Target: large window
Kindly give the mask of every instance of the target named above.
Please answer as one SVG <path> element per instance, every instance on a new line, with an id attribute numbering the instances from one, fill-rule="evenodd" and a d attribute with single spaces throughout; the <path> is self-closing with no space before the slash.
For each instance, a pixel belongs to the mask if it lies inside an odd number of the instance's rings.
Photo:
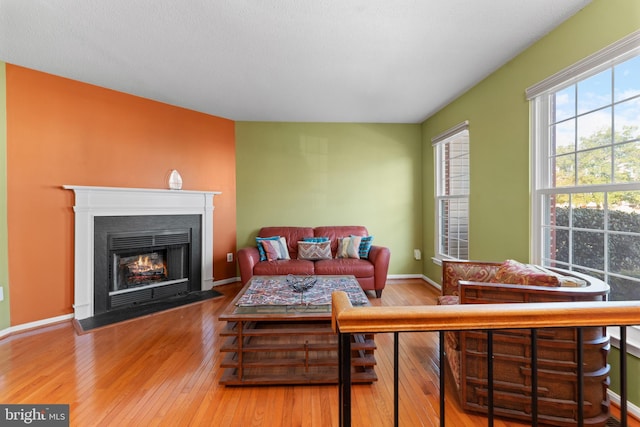
<path id="1" fill-rule="evenodd" d="M 436 216 L 437 220 L 436 241 L 436 253 L 438 258 L 468 259 L 469 249 L 468 229 L 469 219 L 469 138 L 468 123 L 464 122 L 432 139 L 435 152 L 436 190 Z"/>
<path id="2" fill-rule="evenodd" d="M 533 228 L 533 262 L 584 272 L 606 281 L 611 287 L 610 300 L 640 300 L 640 34 L 635 34 L 615 44 L 529 89 L 528 96 L 532 100 L 533 140 L 534 145 L 533 162 L 532 220 Z"/>

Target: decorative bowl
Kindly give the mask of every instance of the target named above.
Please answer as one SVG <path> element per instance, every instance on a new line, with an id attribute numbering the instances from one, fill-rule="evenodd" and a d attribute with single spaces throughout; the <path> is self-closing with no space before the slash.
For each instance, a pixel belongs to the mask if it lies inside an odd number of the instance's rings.
<path id="1" fill-rule="evenodd" d="M 290 274 L 286 276 L 286 283 L 291 287 L 293 291 L 297 293 L 301 293 L 311 288 L 315 285 L 317 281 L 317 277 L 313 276 L 297 276 Z"/>

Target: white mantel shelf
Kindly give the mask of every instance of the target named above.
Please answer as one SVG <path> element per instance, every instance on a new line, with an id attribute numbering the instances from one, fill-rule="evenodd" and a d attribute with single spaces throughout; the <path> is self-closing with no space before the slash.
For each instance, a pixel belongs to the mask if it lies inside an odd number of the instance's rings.
<path id="1" fill-rule="evenodd" d="M 64 185 L 63 189 L 72 190 L 75 194 L 75 203 L 74 208 L 75 218 L 74 293 L 74 313 L 77 320 L 93 316 L 94 310 L 94 291 L 93 287 L 94 273 L 94 217 L 99 216 L 171 215 L 180 215 L 199 214 L 202 218 L 202 290 L 210 289 L 213 284 L 213 197 L 222 193 L 213 191 L 174 190 Z"/>

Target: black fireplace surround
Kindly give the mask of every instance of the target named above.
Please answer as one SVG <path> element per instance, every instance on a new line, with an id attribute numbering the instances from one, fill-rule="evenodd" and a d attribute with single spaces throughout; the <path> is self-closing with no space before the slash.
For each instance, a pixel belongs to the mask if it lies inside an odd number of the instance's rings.
<path id="1" fill-rule="evenodd" d="M 94 218 L 94 316 L 110 311 L 123 309 L 201 290 L 201 260 L 202 254 L 201 215 L 140 215 L 138 216 L 99 216 Z"/>

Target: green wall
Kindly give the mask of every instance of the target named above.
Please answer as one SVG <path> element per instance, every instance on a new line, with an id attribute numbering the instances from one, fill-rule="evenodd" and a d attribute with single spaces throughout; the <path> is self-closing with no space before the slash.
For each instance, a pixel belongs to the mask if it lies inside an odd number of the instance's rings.
<path id="1" fill-rule="evenodd" d="M 284 225 L 302 226 L 341 225 L 364 225 L 374 237 L 374 244 L 390 247 L 391 253 L 390 274 L 421 274 L 421 264 L 413 259 L 413 248 L 421 248 L 422 237 L 421 136 L 420 125 L 414 124 L 295 123 L 236 122 L 237 199 L 237 248 L 255 244 L 254 237 L 260 227 Z"/>
<path id="2" fill-rule="evenodd" d="M 480 260 L 496 260 L 511 258 L 527 261 L 529 257 L 530 164 L 529 125 L 529 104 L 525 97 L 525 90 L 530 86 L 616 41 L 640 28 L 640 2 L 633 0 L 596 0 L 518 56 L 423 123 L 423 161 L 425 168 L 423 187 L 425 232 L 423 245 L 426 253 L 423 264 L 423 272 L 431 279 L 440 281 L 440 268 L 429 259 L 434 253 L 434 213 L 433 173 L 428 170 L 433 168 L 432 137 L 465 120 L 470 121 L 470 164 L 471 184 L 470 207 L 470 258 Z"/>
<path id="3" fill-rule="evenodd" d="M 429 259 L 434 253 L 434 206 L 433 164 L 432 137 L 465 120 L 470 121 L 470 167 L 471 185 L 470 208 L 470 259 L 500 261 L 509 257 L 528 262 L 530 246 L 530 183 L 529 104 L 525 97 L 525 90 L 534 84 L 592 54 L 640 28 L 640 2 L 636 0 L 595 0 L 588 6 L 436 114 L 429 118 L 422 124 L 424 176 L 423 181 L 425 257 L 423 263 L 423 274 L 440 283 L 441 269 Z M 629 387 L 630 396 L 636 405 L 640 402 L 640 384 L 634 381 Z M 639 372 L 640 360 L 630 356 L 629 372 Z M 617 363 L 613 358 L 609 360 L 614 367 Z"/>
<path id="4" fill-rule="evenodd" d="M 634 403 L 636 406 L 640 406 L 640 388 L 636 379 L 640 378 L 640 359 L 632 355 L 627 352 L 627 388 L 628 396 L 627 400 Z M 620 392 L 620 366 L 619 362 L 620 358 L 620 351 L 613 346 L 608 357 L 608 361 L 611 365 L 610 380 L 610 387 L 618 396 Z"/>
<path id="5" fill-rule="evenodd" d="M 8 241 L 7 237 L 8 233 L 7 226 L 7 178 L 6 155 L 6 136 L 7 132 L 6 121 L 6 67 L 4 62 L 0 62 L 0 284 L 3 288 L 4 300 L 0 302 L 0 331 L 9 327 L 10 323 L 9 291 L 8 282 Z"/>

